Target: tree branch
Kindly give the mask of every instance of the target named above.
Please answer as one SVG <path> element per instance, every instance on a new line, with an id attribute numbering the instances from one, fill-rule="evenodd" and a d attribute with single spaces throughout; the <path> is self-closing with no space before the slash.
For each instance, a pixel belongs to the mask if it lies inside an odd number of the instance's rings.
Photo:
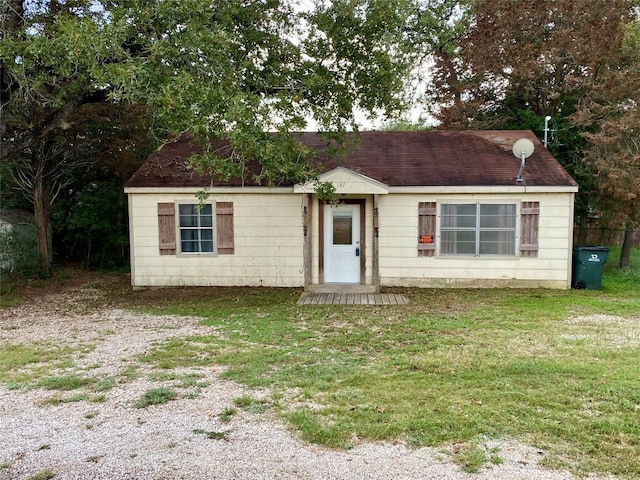
<path id="1" fill-rule="evenodd" d="M 46 138 L 56 130 L 66 130 L 69 118 L 77 109 L 86 104 L 93 103 L 99 103 L 104 101 L 108 98 L 107 90 L 99 90 L 76 96 L 70 99 L 59 109 L 53 112 L 43 120 L 40 123 L 34 130 L 40 138 Z"/>

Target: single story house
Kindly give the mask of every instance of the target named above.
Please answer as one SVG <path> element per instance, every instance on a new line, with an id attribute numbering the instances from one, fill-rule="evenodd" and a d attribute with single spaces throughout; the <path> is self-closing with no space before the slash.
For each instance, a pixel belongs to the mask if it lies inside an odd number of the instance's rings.
<path id="1" fill-rule="evenodd" d="M 335 288 L 374 292 L 383 287 L 535 287 L 570 288 L 574 199 L 577 184 L 531 131 L 387 131 L 358 133 L 348 138 L 346 158 L 327 158 L 324 140 L 314 133 L 300 133 L 300 141 L 316 148 L 321 181 L 333 183 L 340 202 L 336 205 L 326 204 L 315 195 L 313 182 L 302 184 L 285 183 L 274 187 L 256 185 L 249 179 L 233 179 L 224 182 L 198 175 L 185 168 L 185 162 L 196 149 L 186 135 L 162 147 L 147 160 L 125 185 L 129 201 L 132 285 L 137 286 L 265 286 L 304 287 L 310 291 Z M 532 150 L 515 157 L 514 144 L 523 138 Z M 201 208 L 195 194 L 209 186 L 210 195 Z"/>

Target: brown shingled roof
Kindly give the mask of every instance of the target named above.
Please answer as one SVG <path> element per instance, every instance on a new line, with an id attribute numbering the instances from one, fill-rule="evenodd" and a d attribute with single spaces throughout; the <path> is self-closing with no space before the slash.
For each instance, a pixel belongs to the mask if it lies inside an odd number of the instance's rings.
<path id="1" fill-rule="evenodd" d="M 348 133 L 346 159 L 326 159 L 325 140 L 314 132 L 300 133 L 300 141 L 318 151 L 316 160 L 326 172 L 340 165 L 391 186 L 514 186 L 521 161 L 514 156 L 511 149 L 517 139 L 529 138 L 535 144 L 535 151 L 527 160 L 523 176 L 528 186 L 576 186 L 576 183 L 531 131 L 397 131 Z M 206 187 L 212 184 L 210 178 L 196 175 L 185 167 L 186 160 L 200 149 L 191 143 L 187 135 L 174 142 L 168 143 L 151 155 L 127 183 L 126 187 Z M 233 179 L 228 182 L 213 181 L 213 186 L 238 186 L 242 184 L 241 179 Z M 246 178 L 244 185 L 252 185 L 251 178 Z"/>

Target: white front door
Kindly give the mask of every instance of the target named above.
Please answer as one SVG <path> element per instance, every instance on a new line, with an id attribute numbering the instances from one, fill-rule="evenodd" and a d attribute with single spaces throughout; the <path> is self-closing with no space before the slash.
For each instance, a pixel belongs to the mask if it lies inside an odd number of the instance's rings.
<path id="1" fill-rule="evenodd" d="M 324 223 L 324 283 L 360 283 L 360 255 L 364 254 L 360 248 L 360 205 L 341 205 L 337 206 L 327 206 L 324 210 L 325 214 Z"/>

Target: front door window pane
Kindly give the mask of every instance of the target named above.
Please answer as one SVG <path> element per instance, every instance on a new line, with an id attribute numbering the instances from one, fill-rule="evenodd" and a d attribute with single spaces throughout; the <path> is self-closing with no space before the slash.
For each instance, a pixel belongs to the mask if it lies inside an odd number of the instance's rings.
<path id="1" fill-rule="evenodd" d="M 333 220 L 333 245 L 352 245 L 352 216 L 340 216 L 334 215 Z"/>

